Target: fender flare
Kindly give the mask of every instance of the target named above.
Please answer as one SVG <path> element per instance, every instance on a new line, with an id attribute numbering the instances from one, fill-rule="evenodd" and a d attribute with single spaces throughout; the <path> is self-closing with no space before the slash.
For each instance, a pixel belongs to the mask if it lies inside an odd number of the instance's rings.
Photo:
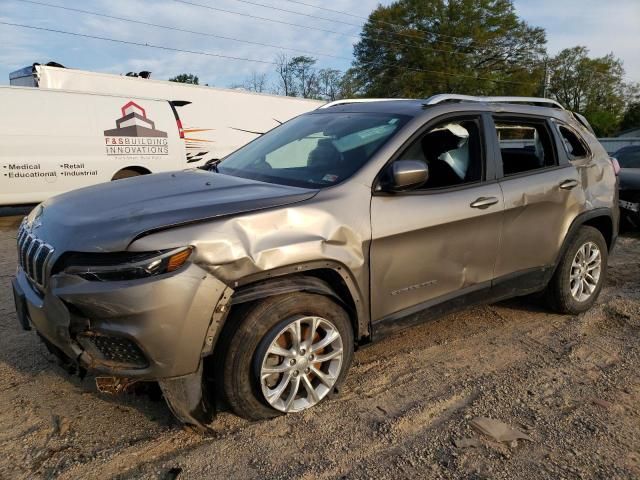
<path id="1" fill-rule="evenodd" d="M 327 296 L 332 298 L 342 306 L 351 310 L 337 294 L 329 284 L 319 278 L 301 275 L 292 275 L 279 278 L 256 282 L 238 290 L 234 294 L 231 299 L 231 305 L 235 305 L 253 301 L 277 295 L 302 291 Z"/>
<path id="2" fill-rule="evenodd" d="M 371 329 L 368 301 L 359 288 L 350 271 L 341 263 L 329 261 L 317 261 L 292 265 L 258 273 L 244 278 L 229 287 L 233 289 L 232 295 L 229 301 L 231 306 L 275 295 L 303 291 L 323 295 L 333 299 L 347 310 L 352 320 L 354 329 L 354 337 L 366 343 L 370 336 Z M 337 290 L 327 281 L 313 273 L 320 271 L 329 271 L 341 280 L 344 290 Z"/>
<path id="3" fill-rule="evenodd" d="M 554 274 L 561 260 L 565 254 L 573 237 L 576 234 L 577 230 L 590 220 L 601 217 L 606 217 L 612 222 L 612 238 L 606 239 L 608 245 L 610 245 L 609 250 L 610 252 L 614 247 L 617 235 L 616 224 L 611 209 L 607 208 L 598 208 L 577 215 L 573 220 L 565 236 L 561 247 L 556 257 L 554 266 L 550 270 L 549 281 Z"/>

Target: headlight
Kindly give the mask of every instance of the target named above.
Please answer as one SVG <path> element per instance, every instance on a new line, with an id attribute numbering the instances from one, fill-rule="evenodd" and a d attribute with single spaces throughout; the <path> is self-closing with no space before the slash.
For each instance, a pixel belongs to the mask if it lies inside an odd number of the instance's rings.
<path id="1" fill-rule="evenodd" d="M 67 266 L 61 269 L 66 273 L 77 275 L 87 280 L 94 281 L 116 281 L 140 279 L 174 271 L 183 266 L 187 261 L 193 251 L 193 247 L 188 247 L 156 252 L 129 252 L 110 254 L 71 254 L 64 262 Z"/>

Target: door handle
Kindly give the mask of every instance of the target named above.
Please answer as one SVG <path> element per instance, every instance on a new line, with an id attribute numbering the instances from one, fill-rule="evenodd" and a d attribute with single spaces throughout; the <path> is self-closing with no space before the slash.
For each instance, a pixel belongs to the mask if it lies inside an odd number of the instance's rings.
<path id="1" fill-rule="evenodd" d="M 480 197 L 470 204 L 471 209 L 472 208 L 485 209 L 492 205 L 496 205 L 499 201 L 497 197 Z"/>
<path id="2" fill-rule="evenodd" d="M 559 186 L 560 189 L 569 190 L 574 188 L 578 185 L 578 181 L 573 179 L 568 179 L 563 181 L 562 181 Z"/>

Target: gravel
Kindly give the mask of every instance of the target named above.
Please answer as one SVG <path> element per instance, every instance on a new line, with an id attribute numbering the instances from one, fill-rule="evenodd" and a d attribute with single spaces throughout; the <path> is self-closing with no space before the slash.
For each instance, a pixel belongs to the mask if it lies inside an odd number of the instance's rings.
<path id="1" fill-rule="evenodd" d="M 15 268 L 15 232 L 20 217 L 0 217 L 0 474 L 0 478 L 139 478 L 150 479 L 223 478 L 324 479 L 474 478 L 509 479 L 640 478 L 640 235 L 622 236 L 610 261 L 608 283 L 594 309 L 577 317 L 552 314 L 531 297 L 469 309 L 405 331 L 358 351 L 341 394 L 308 411 L 253 424 L 226 412 L 219 413 L 210 436 L 200 436 L 176 424 L 163 402 L 148 394 L 122 394 L 114 398 L 97 392 L 93 377 L 73 378 L 60 369 L 33 332 L 22 331 L 17 324 L 9 284 Z M 486 417 L 504 422 L 532 439 L 499 442 L 471 427 L 476 417 Z"/>

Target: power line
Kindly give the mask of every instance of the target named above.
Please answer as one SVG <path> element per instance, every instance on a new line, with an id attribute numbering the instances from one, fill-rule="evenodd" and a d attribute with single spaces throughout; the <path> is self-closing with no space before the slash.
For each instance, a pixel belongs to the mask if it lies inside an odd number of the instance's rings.
<path id="1" fill-rule="evenodd" d="M 123 17 L 116 16 L 103 13 L 70 7 L 31 0 L 14 0 L 19 2 L 37 5 L 69 11 L 110 19 L 116 20 L 163 29 L 204 36 L 259 46 L 302 53 L 319 56 L 327 57 L 342 60 L 351 61 L 352 57 L 345 57 L 326 53 L 300 49 L 242 39 L 220 35 L 207 32 L 197 31 L 159 24 Z M 472 55 L 469 53 L 452 51 L 419 46 L 415 47 L 430 51 L 459 55 Z M 384 42 L 400 45 L 404 44 L 393 42 Z M 261 4 L 250 2 L 246 2 L 257 5 Z M 244 15 L 238 11 L 237 15 Z M 299 27 L 306 28 L 304 25 Z M 237 0 L 241 2 L 246 0 Z"/>
<path id="2" fill-rule="evenodd" d="M 22 28 L 55 33 L 116 43 L 137 46 L 188 54 L 201 55 L 232 60 L 242 61 L 273 65 L 278 65 L 278 62 L 241 57 L 231 56 L 212 52 L 188 50 L 154 44 L 137 42 L 94 35 L 84 34 L 62 30 L 0 21 L 0 25 L 4 25 Z M 475 80 L 481 80 L 499 83 L 531 85 L 537 85 L 537 83 L 495 79 L 484 77 L 431 70 L 408 67 L 396 64 L 387 64 L 381 63 L 380 66 L 384 66 L 422 73 L 434 74 L 458 78 L 467 78 Z"/>
<path id="3" fill-rule="evenodd" d="M 343 60 L 351 61 L 352 58 L 329 54 L 305 50 L 291 48 L 278 45 L 269 44 L 219 35 L 210 33 L 185 29 L 138 20 L 106 14 L 104 13 L 86 10 L 70 7 L 31 0 L 15 0 L 20 2 L 25 3 L 53 8 L 110 19 L 163 29 L 174 31 L 211 37 L 265 47 L 293 51 Z M 470 53 L 458 52 L 443 50 L 431 49 L 427 47 L 422 47 L 428 50 L 437 51 L 449 54 L 466 55 L 470 55 Z M 365 62 L 365 64 L 371 64 L 376 62 Z M 386 64 L 395 66 L 397 64 Z"/>
<path id="4" fill-rule="evenodd" d="M 110 15 L 99 12 L 80 9 L 30 0 L 15 0 L 20 2 L 65 10 L 90 15 L 164 29 L 228 40 L 259 46 L 297 52 L 349 61 L 353 59 L 351 58 L 325 53 L 293 48 L 213 34 L 208 32 L 196 31 L 175 27 Z M 180 0 L 173 0 L 177 2 L 238 15 L 305 28 L 315 28 L 262 17 L 258 17 L 238 12 L 229 11 L 213 7 Z M 474 55 L 470 52 L 460 52 L 438 49 L 416 45 L 416 47 L 424 50 L 464 56 Z M 246 3 L 270 8 L 269 6 L 247 0 L 235 0 Z M 602 76 L 607 74 L 592 69 L 589 73 Z M 470 78 L 485 79 L 496 82 L 500 81 L 484 77 L 466 76 Z M 381 42 L 406 46 L 402 43 L 377 40 Z M 547 65 L 543 62 L 532 62 L 531 66 Z M 348 36 L 352 35 L 321 29 L 321 31 L 332 32 L 341 35 Z M 347 14 L 349 13 L 330 9 L 322 8 L 326 10 Z M 532 83 L 504 81 L 510 83 L 516 83 L 534 85 Z M 286 0 L 295 3 L 311 6 L 305 3 L 291 0 Z M 432 73 L 447 74 L 446 72 L 426 71 Z M 363 62 L 363 64 L 372 64 L 377 62 Z M 395 64 L 385 64 L 389 66 L 399 66 Z M 412 69 L 416 71 L 424 71 L 417 69 Z"/>
<path id="5" fill-rule="evenodd" d="M 302 5 L 320 10 L 344 15 L 382 25 L 404 28 L 403 25 L 380 20 L 371 20 L 367 17 L 347 12 L 324 7 L 317 5 L 295 0 L 284 0 L 290 3 Z M 431 35 L 448 38 L 466 41 L 469 38 L 444 34 L 424 29 L 418 29 L 417 31 Z M 414 36 L 415 35 L 403 34 L 420 41 L 421 38 Z M 243 0 L 235 0 L 239 2 Z M 446 44 L 450 42 L 442 42 Z"/>
<path id="6" fill-rule="evenodd" d="M 324 53 L 286 47 L 230 37 L 204 32 L 185 29 L 138 20 L 106 14 L 98 12 L 80 9 L 30 0 L 15 0 L 20 2 L 65 10 L 90 15 L 158 28 L 205 36 L 271 48 L 293 51 L 343 60 L 350 61 L 350 58 Z M 434 49 L 427 47 L 419 47 L 427 50 L 458 55 L 471 55 L 471 53 Z M 544 61 L 537 63 L 533 63 L 533 66 L 544 65 Z M 605 75 L 601 72 L 592 71 L 596 75 Z M 516 82 L 508 81 L 511 83 L 532 84 L 534 83 Z M 238 0 L 257 5 L 259 4 L 245 0 Z M 247 16 L 239 12 L 229 12 L 243 16 Z M 468 76 L 468 78 L 484 78 L 482 77 Z M 377 62 L 364 62 L 364 64 L 372 64 Z M 486 79 L 491 81 L 498 82 L 498 80 L 490 79 Z M 444 76 L 447 72 L 438 72 Z M 391 66 L 398 66 L 395 64 L 385 64 Z M 203 5 L 206 8 L 216 8 Z M 421 71 L 423 70 L 413 69 L 415 71 Z M 201 6 L 198 3 L 193 5 Z M 437 71 L 429 71 L 434 73 Z"/>
<path id="7" fill-rule="evenodd" d="M 151 48 L 169 51 L 214 57 L 240 61 L 244 61 L 265 64 L 276 65 L 276 62 L 263 60 L 232 56 L 210 52 L 181 49 L 165 46 L 131 41 L 98 36 L 48 28 L 0 21 L 0 24 L 10 26 L 35 30 L 44 31 L 80 37 L 93 39 L 110 42 Z"/>
<path id="8" fill-rule="evenodd" d="M 284 0 L 290 3 L 302 5 L 324 11 L 348 16 L 377 24 L 403 28 L 403 25 L 395 23 L 379 20 L 372 20 L 368 17 L 326 7 L 297 0 Z M 463 40 L 468 40 L 464 37 L 448 35 L 423 29 L 416 30 L 430 35 L 441 36 L 448 38 Z M 588 72 L 597 75 L 605 76 L 606 73 L 595 71 L 597 70 L 585 70 Z M 471 55 L 471 52 L 454 52 L 444 51 L 444 52 L 461 55 Z M 531 65 L 536 66 L 546 66 L 547 62 L 545 61 L 535 62 Z M 425 40 L 415 36 L 404 34 L 416 40 Z M 378 29 L 378 31 L 393 33 L 392 31 L 382 29 Z M 623 78 L 633 81 L 629 76 L 623 76 Z M 248 0 L 234 0 L 237 1 L 249 3 Z M 450 43 L 453 45 L 460 46 L 450 42 L 440 42 L 445 43 Z M 435 50 L 439 52 L 443 50 Z"/>
<path id="9" fill-rule="evenodd" d="M 125 17 L 121 17 L 98 12 L 70 7 L 31 0 L 14 0 L 19 2 L 48 7 L 111 19 L 158 28 L 205 36 L 254 45 L 309 54 L 314 55 L 328 57 L 343 60 L 351 61 L 353 58 L 324 53 L 287 47 L 231 37 L 211 33 L 180 28 L 176 27 L 137 20 Z M 471 53 L 461 52 L 424 47 L 416 45 L 416 47 L 425 50 L 457 55 L 471 55 Z M 405 44 L 396 43 L 400 46 Z"/>
<path id="10" fill-rule="evenodd" d="M 321 6 L 300 1 L 294 0 L 285 0 L 287 2 L 306 6 L 333 13 L 343 14 L 351 17 L 361 19 L 368 20 L 368 18 L 360 15 L 350 13 Z M 390 25 L 396 25 L 391 23 L 390 23 Z M 383 22 L 386 23 L 388 22 Z"/>
<path id="11" fill-rule="evenodd" d="M 351 61 L 351 58 L 324 53 L 286 47 L 243 39 L 214 34 L 206 32 L 190 30 L 171 26 L 147 22 L 124 17 L 115 16 L 103 13 L 41 2 L 33 0 L 15 0 L 15 1 L 80 13 L 109 19 L 127 22 L 157 28 L 210 37 L 260 46 L 309 54 L 312 55 L 323 56 L 343 60 Z"/>
<path id="12" fill-rule="evenodd" d="M 270 22 L 323 32 L 350 38 L 361 38 L 358 36 L 332 30 L 278 20 L 271 18 L 265 17 L 234 11 L 186 0 L 172 0 L 175 2 L 224 13 L 262 20 Z M 462 55 L 464 56 L 473 55 L 473 52 L 458 52 L 451 50 L 446 50 L 412 44 L 413 47 L 428 51 L 444 53 L 448 55 Z M 289 10 L 285 10 L 275 7 L 245 0 L 237 0 L 235 1 L 251 4 L 288 12 L 292 12 Z M 378 39 L 374 39 L 375 42 L 391 45 L 398 45 L 404 47 L 409 46 L 404 43 Z M 546 65 L 543 60 L 538 62 L 530 62 L 531 66 L 538 67 Z M 533 85 L 533 83 L 506 81 L 504 82 L 527 85 Z M 592 70 L 590 73 L 602 76 L 606 74 Z M 425 40 L 412 36 L 408 36 L 415 40 Z M 453 43 L 440 41 L 443 43 L 459 46 Z M 442 35 L 432 32 L 426 32 L 432 35 Z M 448 35 L 452 38 L 458 38 L 463 39 L 463 37 L 455 37 Z M 480 79 L 484 77 L 468 77 Z M 396 25 L 392 23 L 384 22 L 390 25 Z M 495 80 L 487 79 L 492 81 L 499 82 L 499 80 Z M 386 30 L 377 30 L 384 32 Z M 507 61 L 504 58 L 500 60 Z M 298 3 L 304 4 L 301 2 L 293 2 Z"/>
<path id="13" fill-rule="evenodd" d="M 349 26 L 354 26 L 358 28 L 362 28 L 362 25 L 337 19 L 333 19 L 314 15 L 296 11 L 274 6 L 261 3 L 255 2 L 248 0 L 234 0 L 238 2 L 254 6 L 258 6 L 286 13 L 291 13 L 297 15 L 304 16 L 310 18 L 328 21 L 333 23 L 337 23 Z"/>
<path id="14" fill-rule="evenodd" d="M 234 11 L 186 0 L 171 0 L 175 2 L 219 12 L 276 23 L 304 29 L 309 29 L 332 34 L 348 38 L 360 38 L 360 36 L 313 26 L 304 25 L 266 17 Z M 450 50 L 439 49 L 416 44 L 413 43 L 409 45 L 404 43 L 376 38 L 374 42 L 392 45 L 397 45 L 403 47 L 411 46 L 423 50 L 444 53 L 450 55 L 472 55 L 472 52 L 461 52 Z M 410 37 L 417 41 L 424 40 L 416 37 Z M 247 1 L 245 0 L 237 0 L 240 1 Z"/>
<path id="15" fill-rule="evenodd" d="M 358 36 L 337 31 L 312 26 L 308 26 L 260 16 L 229 10 L 185 0 L 171 0 L 175 2 L 219 12 L 230 14 L 276 23 L 300 28 L 316 30 L 321 32 L 333 34 L 349 38 L 359 38 Z"/>
<path id="16" fill-rule="evenodd" d="M 282 8 L 248 0 L 234 0 L 234 1 L 260 7 L 307 17 L 315 19 L 323 20 L 355 27 L 362 28 L 363 25 L 336 19 L 333 19 Z M 377 28 L 375 30 L 380 32 L 387 33 L 398 36 L 405 37 L 415 40 L 421 41 L 425 39 L 410 34 Z M 433 32 L 426 31 L 428 34 L 466 40 L 464 37 L 454 37 Z M 458 43 L 449 42 L 438 40 L 442 43 L 447 43 L 459 47 Z"/>
<path id="17" fill-rule="evenodd" d="M 299 24 L 271 18 L 220 8 L 205 4 L 198 3 L 186 0 L 171 0 L 177 3 L 193 6 L 219 12 L 275 23 L 309 30 L 313 30 L 353 39 L 360 38 L 358 35 L 351 34 L 319 27 Z M 408 46 L 404 43 L 379 39 L 375 39 L 376 42 L 392 45 L 399 45 L 404 47 Z M 446 50 L 439 50 L 415 44 L 410 45 L 422 49 L 437 51 L 440 51 L 444 53 L 462 53 L 460 52 L 453 52 Z M 416 38 L 414 40 L 420 40 L 422 39 Z"/>
<path id="18" fill-rule="evenodd" d="M 259 46 L 308 54 L 311 55 L 322 56 L 342 60 L 351 61 L 352 57 L 346 57 L 319 52 L 287 47 L 231 37 L 215 34 L 207 32 L 197 31 L 176 27 L 137 20 L 125 17 L 121 17 L 93 11 L 53 4 L 31 0 L 16 0 L 14 1 L 25 3 L 64 10 L 104 18 L 132 23 L 151 27 L 192 34 L 205 36 Z M 417 46 L 425 50 L 457 55 L 471 55 L 470 53 L 450 51 Z"/>

